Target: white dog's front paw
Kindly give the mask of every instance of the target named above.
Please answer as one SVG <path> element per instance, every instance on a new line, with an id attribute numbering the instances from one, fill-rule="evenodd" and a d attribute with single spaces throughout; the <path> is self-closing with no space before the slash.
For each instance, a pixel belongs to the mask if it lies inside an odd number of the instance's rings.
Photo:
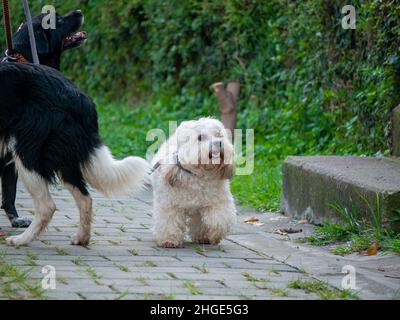
<path id="1" fill-rule="evenodd" d="M 195 235 L 197 236 L 192 236 L 192 242 L 199 244 L 202 244 L 207 245 L 211 244 L 211 242 L 209 238 L 205 236 L 201 235 Z"/>
<path id="2" fill-rule="evenodd" d="M 84 246 L 88 246 L 90 241 L 90 235 L 79 234 L 79 231 L 78 234 L 77 234 L 72 237 L 71 244 L 74 245 Z"/>
<path id="3" fill-rule="evenodd" d="M 161 247 L 166 248 L 173 248 L 171 249 L 178 248 L 182 248 L 183 246 L 183 242 L 171 241 L 158 241 L 158 245 Z"/>
<path id="4" fill-rule="evenodd" d="M 23 240 L 22 236 L 12 236 L 7 238 L 6 237 L 6 241 L 7 245 L 12 246 L 19 247 L 17 246 L 22 246 L 27 244 L 29 243 Z"/>

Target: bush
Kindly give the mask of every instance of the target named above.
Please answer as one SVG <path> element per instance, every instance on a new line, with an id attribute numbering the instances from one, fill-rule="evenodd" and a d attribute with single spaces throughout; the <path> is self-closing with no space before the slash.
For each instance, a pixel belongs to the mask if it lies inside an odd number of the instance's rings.
<path id="1" fill-rule="evenodd" d="M 268 154 L 280 156 L 287 154 L 324 152 L 349 153 L 385 153 L 388 149 L 388 115 L 399 99 L 400 63 L 398 46 L 400 6 L 393 1 L 382 2 L 377 0 L 353 1 L 357 9 L 357 30 L 345 30 L 341 28 L 341 8 L 347 2 L 336 0 L 279 1 L 235 0 L 222 2 L 189 0 L 184 1 L 138 0 L 123 1 L 117 0 L 79 1 L 66 0 L 62 1 L 31 1 L 32 12 L 36 14 L 45 3 L 53 3 L 61 13 L 79 7 L 86 13 L 86 25 L 90 38 L 85 49 L 79 52 L 69 52 L 64 59 L 64 71 L 93 95 L 110 100 L 121 99 L 132 101 L 163 92 L 169 95 L 199 94 L 207 100 L 211 93 L 208 86 L 216 81 L 238 78 L 244 84 L 241 104 L 240 125 L 256 128 L 260 140 L 271 139 L 278 135 L 285 140 L 281 145 L 268 147 Z M 12 11 L 15 28 L 22 20 L 22 8 L 18 2 L 13 2 Z M 1 32 L 0 39 L 5 39 Z"/>

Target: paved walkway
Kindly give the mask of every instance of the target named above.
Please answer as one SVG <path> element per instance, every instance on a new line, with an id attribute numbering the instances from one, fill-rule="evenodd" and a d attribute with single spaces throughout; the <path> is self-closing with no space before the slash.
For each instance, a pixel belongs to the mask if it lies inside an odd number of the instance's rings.
<path id="1" fill-rule="evenodd" d="M 344 258 L 334 256 L 320 249 L 296 244 L 287 237 L 272 233 L 277 226 L 299 226 L 296 222 L 275 214 L 258 214 L 245 209 L 232 235 L 218 246 L 203 246 L 187 243 L 184 249 L 163 249 L 156 246 L 151 230 L 151 193 L 146 191 L 138 197 L 109 200 L 94 193 L 95 219 L 91 246 L 87 248 L 70 246 L 70 236 L 77 230 L 78 214 L 70 195 L 62 190 L 52 190 L 58 209 L 47 232 L 27 247 L 11 248 L 0 242 L 0 253 L 3 257 L 3 262 L 18 266 L 19 270 L 30 270 L 27 282 L 40 283 L 43 277 L 42 267 L 48 265 L 55 267 L 57 277 L 56 290 L 45 290 L 44 296 L 51 299 L 319 299 L 325 296 L 308 290 L 290 288 L 290 283 L 313 284 L 317 278 L 338 288 L 344 275 L 341 271 L 344 265 L 351 264 L 360 269 L 357 285 L 362 288 L 357 293 L 360 298 L 395 298 L 399 296 L 400 280 L 396 278 L 400 261 L 398 256 L 375 257 L 363 259 L 356 256 Z M 18 195 L 18 208 L 21 214 L 27 216 L 33 215 L 32 201 L 27 193 L 21 188 Z M 257 214 L 265 226 L 254 226 L 243 223 L 244 216 Z M 0 224 L 4 233 L 13 234 L 18 231 L 3 226 L 8 226 L 5 215 L 0 213 Z M 313 227 L 302 225 L 306 233 Z M 373 267 L 365 269 L 365 260 Z M 339 294 L 328 285 L 326 291 L 332 290 Z M 0 278 L 0 287 L 5 283 Z M 29 297 L 23 294 L 19 298 Z M 382 269 L 382 262 L 386 269 Z"/>

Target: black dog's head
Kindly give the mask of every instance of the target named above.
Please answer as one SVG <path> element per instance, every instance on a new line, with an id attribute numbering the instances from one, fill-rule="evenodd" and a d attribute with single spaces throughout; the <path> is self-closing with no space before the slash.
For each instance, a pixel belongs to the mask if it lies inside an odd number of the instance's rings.
<path id="1" fill-rule="evenodd" d="M 33 18 L 33 26 L 39 59 L 41 64 L 49 66 L 59 70 L 60 69 L 61 55 L 64 50 L 80 47 L 85 42 L 86 38 L 86 33 L 78 30 L 82 27 L 84 21 L 84 17 L 80 9 L 69 13 L 63 16 L 56 15 L 56 29 L 44 29 L 42 26 L 42 21 L 45 16 L 44 14 L 37 16 Z M 13 38 L 14 46 L 16 52 L 23 55 L 29 62 L 32 62 L 32 57 L 29 39 L 28 28 L 26 24 L 21 25 Z"/>

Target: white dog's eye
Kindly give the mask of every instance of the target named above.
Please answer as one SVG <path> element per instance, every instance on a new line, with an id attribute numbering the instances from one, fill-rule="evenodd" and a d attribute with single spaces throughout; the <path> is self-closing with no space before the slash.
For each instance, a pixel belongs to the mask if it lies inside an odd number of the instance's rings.
<path id="1" fill-rule="evenodd" d="M 206 140 L 206 136 L 204 135 L 199 135 L 198 137 L 198 141 L 201 141 Z"/>

